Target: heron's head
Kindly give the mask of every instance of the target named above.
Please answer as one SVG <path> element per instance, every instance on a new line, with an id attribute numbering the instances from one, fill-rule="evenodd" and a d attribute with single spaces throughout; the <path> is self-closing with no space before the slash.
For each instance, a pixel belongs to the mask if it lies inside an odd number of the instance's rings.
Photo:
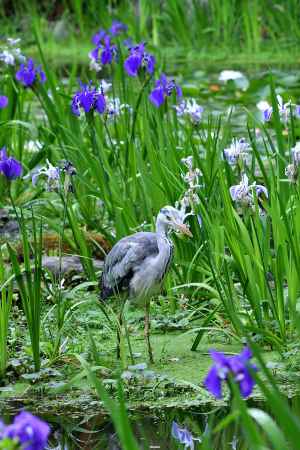
<path id="1" fill-rule="evenodd" d="M 159 212 L 157 217 L 157 221 L 165 225 L 168 229 L 177 231 L 190 237 L 193 237 L 191 232 L 186 224 L 184 224 L 185 214 L 181 211 L 171 206 L 164 206 Z"/>

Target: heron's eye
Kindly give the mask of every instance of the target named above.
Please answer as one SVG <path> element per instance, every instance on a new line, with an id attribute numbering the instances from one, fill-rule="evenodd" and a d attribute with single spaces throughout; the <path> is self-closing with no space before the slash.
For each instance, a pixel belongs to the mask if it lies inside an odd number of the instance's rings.
<path id="1" fill-rule="evenodd" d="M 171 221 L 172 219 L 170 215 L 166 215 L 167 220 Z"/>

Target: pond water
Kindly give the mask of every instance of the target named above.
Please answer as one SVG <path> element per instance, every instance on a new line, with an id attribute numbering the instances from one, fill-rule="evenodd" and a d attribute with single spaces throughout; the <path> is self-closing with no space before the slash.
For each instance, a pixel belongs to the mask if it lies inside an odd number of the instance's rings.
<path id="1" fill-rule="evenodd" d="M 150 449 L 173 450 L 184 447 L 179 445 L 171 435 L 172 422 L 175 420 L 179 425 L 188 429 L 195 439 L 195 449 L 199 448 L 196 438 L 203 439 L 203 434 L 207 433 L 216 426 L 230 412 L 228 407 L 214 408 L 208 413 L 203 411 L 199 408 L 191 408 L 187 411 L 175 408 L 161 413 L 157 416 L 144 416 L 132 417 L 132 427 L 141 449 Z M 96 450 L 122 450 L 117 436 L 111 423 L 101 416 L 97 416 L 92 418 L 74 422 L 61 418 L 47 418 L 55 430 L 48 448 L 52 450 L 71 450 L 75 449 Z M 213 440 L 213 449 L 224 450 L 231 450 L 248 449 L 244 440 L 243 435 L 237 425 L 233 424 L 226 427 L 223 431 L 216 434 Z M 291 410 L 300 416 L 300 397 L 296 396 L 290 400 Z M 258 408 L 269 412 L 267 404 L 249 399 L 247 404 L 251 408 Z"/>
<path id="2" fill-rule="evenodd" d="M 216 119 L 221 115 L 223 121 L 228 119 L 229 115 L 233 134 L 240 136 L 244 135 L 247 124 L 247 114 L 251 112 L 252 126 L 258 121 L 262 119 L 262 113 L 258 106 L 259 102 L 267 100 L 270 104 L 270 75 L 272 75 L 277 95 L 282 96 L 284 103 L 290 100 L 295 104 L 300 103 L 300 74 L 296 65 L 282 69 L 278 67 L 259 66 L 255 67 L 247 66 L 228 67 L 224 64 L 199 68 L 195 62 L 192 66 L 179 61 L 166 67 L 166 71 L 169 76 L 176 76 L 183 89 L 183 96 L 188 97 L 194 97 L 199 104 L 204 107 L 203 122 L 210 116 Z M 67 76 L 68 68 L 59 67 L 57 71 L 64 84 L 69 85 Z M 87 66 L 78 66 L 78 77 L 85 81 Z M 234 80 L 226 79 L 230 75 L 224 73 L 224 79 L 219 79 L 223 71 L 232 72 L 233 78 L 237 76 Z M 98 77 L 108 79 L 108 74 L 102 71 Z M 34 114 L 41 114 L 38 104 Z M 240 73 L 240 78 L 236 75 Z"/>

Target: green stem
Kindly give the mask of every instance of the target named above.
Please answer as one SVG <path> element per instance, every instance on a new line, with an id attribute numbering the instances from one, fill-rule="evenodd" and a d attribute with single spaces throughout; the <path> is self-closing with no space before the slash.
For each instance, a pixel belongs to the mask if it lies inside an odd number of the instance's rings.
<path id="1" fill-rule="evenodd" d="M 133 120 L 131 137 L 130 141 L 133 142 L 135 135 L 135 130 L 138 113 L 138 112 L 141 102 L 144 92 L 152 77 L 151 76 L 147 78 L 146 78 L 143 84 L 137 100 L 133 115 Z"/>
<path id="2" fill-rule="evenodd" d="M 59 235 L 59 263 L 58 284 L 57 307 L 57 321 L 58 331 L 53 351 L 52 358 L 56 358 L 58 354 L 61 341 L 61 331 L 63 327 L 64 323 L 64 314 L 61 314 L 62 293 L 62 289 L 61 285 L 62 281 L 62 249 L 63 245 L 64 233 L 67 217 L 67 208 L 68 202 L 69 192 L 66 193 L 66 199 L 64 199 L 64 186 L 60 182 L 60 197 L 64 207 L 62 221 L 60 230 Z"/>

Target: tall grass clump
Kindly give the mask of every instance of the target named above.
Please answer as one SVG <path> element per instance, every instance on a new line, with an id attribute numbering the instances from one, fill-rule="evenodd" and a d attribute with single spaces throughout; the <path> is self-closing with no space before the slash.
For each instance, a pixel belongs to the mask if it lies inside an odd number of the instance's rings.
<path id="1" fill-rule="evenodd" d="M 172 48 L 179 44 L 182 48 L 181 54 L 191 46 L 209 55 L 212 49 L 217 55 L 221 52 L 228 54 L 228 49 L 237 53 L 241 51 L 256 58 L 260 53 L 273 52 L 280 52 L 292 49 L 296 52 L 299 48 L 299 40 L 300 36 L 297 24 L 297 0 L 280 0 L 275 3 L 268 0 L 245 2 L 234 0 L 213 0 L 209 2 L 203 2 L 199 0 L 167 0 L 163 2 L 132 1 L 126 0 L 113 5 L 109 2 L 87 3 L 81 0 L 74 0 L 63 5 L 63 12 L 55 5 L 49 5 L 44 2 L 15 2 L 12 7 L 16 18 L 16 23 L 21 22 L 24 16 L 33 17 L 41 23 L 42 35 L 44 41 L 51 47 L 49 36 L 52 32 L 57 40 L 61 34 L 68 36 L 70 41 L 74 42 L 74 35 L 87 43 L 90 36 L 91 29 L 96 31 L 100 24 L 104 28 L 108 28 L 111 23 L 111 18 L 122 20 L 128 24 L 130 34 L 136 41 L 140 41 L 142 37 L 147 35 L 152 44 Z M 2 14 L 9 28 L 9 11 L 4 10 Z M 50 24 L 45 27 L 45 18 L 57 25 Z M 102 11 L 100 20 L 98 11 Z"/>
<path id="2" fill-rule="evenodd" d="M 42 223 L 37 225 L 36 220 L 33 214 L 31 215 L 32 237 L 32 245 L 30 242 L 28 230 L 23 212 L 16 211 L 21 232 L 22 242 L 22 253 L 24 261 L 24 266 L 20 265 L 15 249 L 9 244 L 7 244 L 14 277 L 18 286 L 23 308 L 25 314 L 29 332 L 34 365 L 36 372 L 40 369 L 41 360 L 40 353 L 40 332 L 41 316 L 42 294 L 42 279 L 43 275 L 42 270 Z"/>
<path id="3" fill-rule="evenodd" d="M 8 343 L 9 323 L 10 319 L 10 313 L 12 305 L 13 288 L 13 284 L 12 280 L 11 275 L 5 266 L 3 255 L 3 246 L 0 249 L 0 279 L 1 289 L 0 312 L 0 377 L 4 377 L 6 369 L 8 357 L 8 351 L 7 347 Z"/>
<path id="4" fill-rule="evenodd" d="M 72 206 L 68 200 L 65 204 L 65 219 L 70 227 L 87 276 L 96 279 L 88 251 L 79 224 L 99 229 L 111 243 L 136 230 L 152 228 L 158 209 L 167 204 L 183 205 L 190 214 L 189 220 L 194 236 L 193 241 L 187 243 L 176 239 L 177 252 L 173 283 L 192 286 L 201 285 L 199 298 L 207 293 L 205 286 L 209 286 L 216 291 L 223 308 L 224 317 L 229 317 L 234 331 L 241 339 L 245 328 L 262 335 L 264 340 L 278 348 L 287 343 L 294 331 L 293 321 L 299 290 L 299 274 L 298 183 L 290 182 L 285 173 L 290 149 L 295 143 L 295 122 L 298 118 L 286 113 L 287 123 L 282 122 L 282 106 L 278 106 L 274 82 L 270 80 L 272 118 L 270 122 L 254 122 L 251 116 L 243 139 L 247 141 L 247 162 L 240 158 L 233 164 L 226 158 L 225 149 L 234 135 L 231 115 L 202 117 L 202 109 L 199 104 L 191 116 L 175 81 L 165 80 L 165 90 L 158 106 L 150 101 L 152 93 L 162 83 L 158 69 L 154 72 L 147 65 L 128 72 L 127 62 L 133 51 L 139 52 L 148 64 L 152 54 L 147 48 L 127 49 L 118 38 L 109 48 L 112 60 L 106 68 L 110 78 L 110 91 L 97 90 L 98 80 L 96 74 L 90 73 L 90 82 L 82 80 L 80 85 L 71 75 L 69 87 L 64 86 L 50 68 L 43 52 L 38 28 L 34 30 L 50 93 L 42 83 L 35 86 L 33 91 L 46 115 L 52 135 L 48 143 L 52 150 L 52 160 L 67 159 L 78 171 L 73 183 Z M 92 97 L 93 107 L 86 107 L 82 101 L 82 94 Z M 287 139 L 282 135 L 285 126 L 291 130 Z M 260 139 L 255 136 L 258 128 Z M 118 51 L 118 60 L 113 58 Z"/>

